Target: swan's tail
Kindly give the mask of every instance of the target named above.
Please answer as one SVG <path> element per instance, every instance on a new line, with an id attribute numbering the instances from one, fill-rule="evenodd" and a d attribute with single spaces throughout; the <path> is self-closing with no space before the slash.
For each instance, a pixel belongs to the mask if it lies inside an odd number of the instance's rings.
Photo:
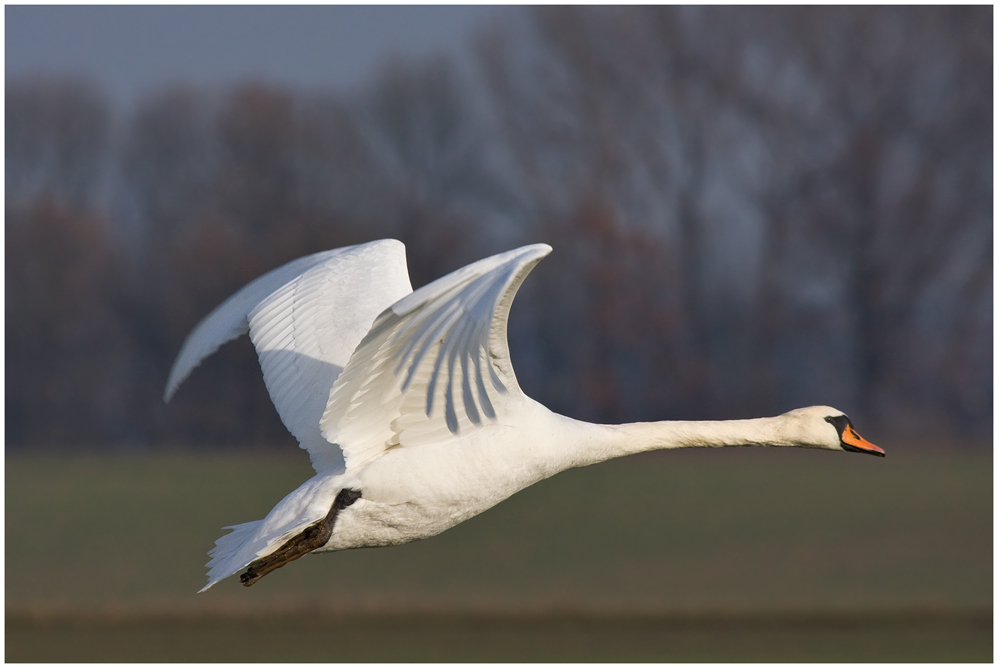
<path id="1" fill-rule="evenodd" d="M 229 527 L 232 531 L 218 539 L 214 548 L 209 551 L 208 582 L 201 592 L 205 591 L 219 581 L 232 575 L 259 559 L 276 551 L 287 541 L 310 525 L 326 517 L 342 487 L 338 479 L 342 471 L 331 469 L 310 479 L 288 495 L 272 509 L 266 518 Z"/>
<path id="2" fill-rule="evenodd" d="M 208 575 L 208 582 L 198 593 L 203 592 L 219 581 L 235 573 L 247 565 L 256 555 L 252 555 L 248 561 L 244 548 L 247 542 L 256 535 L 264 519 L 223 528 L 232 529 L 231 533 L 221 536 L 216 542 L 214 548 L 209 551 L 210 561 L 205 565 L 209 568 Z"/>

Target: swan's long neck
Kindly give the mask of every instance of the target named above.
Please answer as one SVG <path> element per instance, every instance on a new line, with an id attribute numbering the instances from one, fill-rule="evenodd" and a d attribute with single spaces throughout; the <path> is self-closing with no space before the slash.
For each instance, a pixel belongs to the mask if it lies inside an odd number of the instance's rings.
<path id="1" fill-rule="evenodd" d="M 574 448 L 576 459 L 575 466 L 586 465 L 625 455 L 661 449 L 731 447 L 748 446 L 801 446 L 782 417 L 724 421 L 675 421 L 625 424 L 621 425 L 597 425 L 578 423 L 585 426 L 576 430 Z"/>

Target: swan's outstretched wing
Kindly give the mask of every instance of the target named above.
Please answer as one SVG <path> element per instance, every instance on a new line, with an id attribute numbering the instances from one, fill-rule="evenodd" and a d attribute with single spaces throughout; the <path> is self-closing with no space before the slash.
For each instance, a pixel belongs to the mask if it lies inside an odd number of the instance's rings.
<path id="1" fill-rule="evenodd" d="M 297 259 L 254 280 L 210 313 L 188 336 L 171 371 L 164 396 L 167 402 L 181 383 L 199 363 L 226 342 L 248 332 L 258 353 L 268 391 L 284 424 L 308 452 L 317 472 L 344 463 L 340 449 L 323 438 L 318 427 L 332 386 L 358 344 L 368 332 L 374 319 L 389 306 L 411 292 L 402 242 L 383 240 L 360 245 L 327 251 Z"/>
<path id="2" fill-rule="evenodd" d="M 506 324 L 511 302 L 520 284 L 532 268 L 552 250 L 545 243 L 525 247 L 478 261 L 427 285 L 398 301 L 378 317 L 333 387 L 320 425 L 324 437 L 342 448 L 348 471 L 389 447 L 438 443 L 500 418 L 508 397 L 521 393 L 510 362 L 506 336 Z"/>

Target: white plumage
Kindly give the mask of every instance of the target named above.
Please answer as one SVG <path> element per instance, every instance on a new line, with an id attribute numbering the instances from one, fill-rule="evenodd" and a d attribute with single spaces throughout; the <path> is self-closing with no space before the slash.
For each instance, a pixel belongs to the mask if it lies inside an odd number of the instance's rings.
<path id="1" fill-rule="evenodd" d="M 842 412 L 824 406 L 800 409 L 775 418 L 721 422 L 666 422 L 612 426 L 587 424 L 557 415 L 522 394 L 510 363 L 505 324 L 514 294 L 530 270 L 552 249 L 539 243 L 478 261 L 412 292 L 408 278 L 403 244 L 390 239 L 319 253 L 295 260 L 253 281 L 209 314 L 189 335 L 170 373 L 164 398 L 167 402 L 192 369 L 225 342 L 248 332 L 258 353 L 268 391 L 285 425 L 309 453 L 316 475 L 282 500 L 263 520 L 234 526 L 211 550 L 207 587 L 261 560 L 276 560 L 288 546 L 323 524 L 332 532 L 299 553 L 402 543 L 436 534 L 486 509 L 527 486 L 564 469 L 648 449 L 734 445 L 778 445 L 857 450 L 882 455 L 883 451 L 857 436 Z M 249 580 L 247 584 L 301 554 L 294 555 Z"/>
<path id="2" fill-rule="evenodd" d="M 200 362 L 228 341 L 248 332 L 259 355 L 265 382 L 283 423 L 309 453 L 317 472 L 343 463 L 342 452 L 323 438 L 318 427 L 333 384 L 378 313 L 411 292 L 403 244 L 392 239 L 327 251 L 297 259 L 253 281 L 211 312 L 189 335 L 173 366 L 163 399 L 168 402 L 181 383 Z"/>

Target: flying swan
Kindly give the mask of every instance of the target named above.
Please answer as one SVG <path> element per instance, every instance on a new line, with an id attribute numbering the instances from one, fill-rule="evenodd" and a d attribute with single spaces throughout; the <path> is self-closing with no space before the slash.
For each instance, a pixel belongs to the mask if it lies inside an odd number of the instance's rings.
<path id="1" fill-rule="evenodd" d="M 805 407 L 772 418 L 709 422 L 674 421 L 617 425 L 590 424 L 555 414 L 520 391 L 510 360 L 506 332 L 511 301 L 528 272 L 553 249 L 545 244 L 531 245 L 480 260 L 412 292 L 402 242 L 382 240 L 301 257 L 254 280 L 210 313 L 188 336 L 171 370 L 163 398 L 167 402 L 191 371 L 224 343 L 248 332 L 258 354 L 266 386 L 284 424 L 309 454 L 316 475 L 280 501 L 264 519 L 230 527 L 210 552 L 207 588 L 245 568 L 240 579 L 245 586 L 306 553 L 398 544 L 433 536 L 488 509 L 518 491 L 559 472 L 629 454 L 658 449 L 755 445 L 817 448 L 884 455 L 884 451 L 859 436 L 846 415 L 832 407 Z"/>

